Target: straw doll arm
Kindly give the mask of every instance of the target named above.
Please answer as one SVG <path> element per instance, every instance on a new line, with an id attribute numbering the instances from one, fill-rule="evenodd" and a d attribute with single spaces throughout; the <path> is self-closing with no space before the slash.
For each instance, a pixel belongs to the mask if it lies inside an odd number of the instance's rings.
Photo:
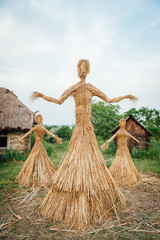
<path id="1" fill-rule="evenodd" d="M 101 149 L 106 150 L 108 148 L 108 144 L 117 136 L 117 131 L 112 137 L 103 144 L 101 145 Z"/>
<path id="2" fill-rule="evenodd" d="M 139 140 L 138 140 L 130 134 L 127 132 L 127 135 L 137 142 L 139 143 Z"/>
<path id="3" fill-rule="evenodd" d="M 131 95 L 127 95 L 119 97 L 113 98 L 114 99 L 109 99 L 107 95 L 106 95 L 94 86 L 90 84 L 88 84 L 88 86 L 93 95 L 93 96 L 97 96 L 101 98 L 103 100 L 108 103 L 118 102 L 124 99 L 129 99 L 133 101 L 136 101 L 137 99 L 135 96 Z"/>
<path id="4" fill-rule="evenodd" d="M 40 97 L 46 100 L 46 101 L 53 102 L 60 105 L 61 104 L 70 96 L 71 96 L 74 91 L 79 87 L 79 83 L 76 84 L 72 86 L 63 93 L 59 99 L 57 99 L 44 95 L 41 93 L 37 92 L 33 92 L 32 96 L 31 97 L 32 100 L 34 100 Z"/>
<path id="5" fill-rule="evenodd" d="M 48 131 L 48 130 L 43 127 L 44 131 L 55 139 L 58 144 L 61 144 L 62 142 L 61 138 L 60 138 L 52 133 Z"/>
<path id="6" fill-rule="evenodd" d="M 17 140 L 19 141 L 23 140 L 23 139 L 33 132 L 33 128 L 25 134 L 19 139 Z"/>

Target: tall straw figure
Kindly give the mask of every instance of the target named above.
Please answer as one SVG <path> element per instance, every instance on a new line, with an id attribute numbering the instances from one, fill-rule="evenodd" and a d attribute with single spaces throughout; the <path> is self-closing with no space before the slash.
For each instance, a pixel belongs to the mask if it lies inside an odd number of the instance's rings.
<path id="1" fill-rule="evenodd" d="M 41 215 L 50 219 L 53 218 L 54 222 L 61 222 L 78 229 L 83 230 L 94 222 L 106 219 L 111 212 L 116 211 L 116 199 L 119 199 L 119 203 L 126 205 L 123 196 L 117 187 L 106 165 L 98 146 L 91 121 L 92 101 L 92 96 L 97 96 L 109 103 L 114 102 L 118 102 L 123 99 L 128 98 L 133 100 L 137 99 L 131 95 L 115 98 L 110 100 L 107 96 L 91 84 L 85 82 L 86 77 L 90 70 L 89 61 L 83 59 L 78 62 L 78 73 L 81 81 L 72 86 L 62 94 L 59 100 L 44 95 L 38 92 L 34 92 L 32 96 L 33 99 L 40 97 L 50 102 L 61 104 L 70 96 L 73 96 L 75 103 L 75 110 L 76 124 L 69 145 L 69 150 L 63 162 L 58 169 L 54 176 L 52 185 L 40 208 Z"/>
<path id="2" fill-rule="evenodd" d="M 46 133 L 50 135 L 54 138 L 55 138 L 56 142 L 60 144 L 61 143 L 61 139 L 56 136 L 43 127 L 42 124 L 43 117 L 39 114 L 35 118 L 37 125 L 35 126 L 18 140 L 21 141 L 27 136 L 33 132 L 34 132 L 35 136 L 35 143 L 28 158 L 24 164 L 22 169 L 17 177 L 15 181 L 22 185 L 30 187 L 36 187 L 45 184 L 51 184 L 53 179 L 53 176 L 56 170 L 54 166 L 48 156 L 44 147 L 42 143 L 44 133 Z"/>
<path id="3" fill-rule="evenodd" d="M 138 140 L 128 133 L 125 129 L 126 124 L 126 120 L 123 118 L 122 118 L 119 123 L 120 123 L 120 128 L 108 141 L 104 143 L 101 147 L 103 150 L 107 149 L 108 145 L 113 139 L 117 137 L 117 141 L 118 147 L 116 154 L 116 156 L 111 165 L 109 168 L 109 170 L 117 184 L 121 186 L 129 186 L 134 183 L 135 183 L 142 178 L 138 171 L 134 165 L 133 160 L 132 162 L 131 156 L 129 150 L 127 146 L 127 139 L 130 137 L 134 140 L 138 142 L 140 142 Z"/>

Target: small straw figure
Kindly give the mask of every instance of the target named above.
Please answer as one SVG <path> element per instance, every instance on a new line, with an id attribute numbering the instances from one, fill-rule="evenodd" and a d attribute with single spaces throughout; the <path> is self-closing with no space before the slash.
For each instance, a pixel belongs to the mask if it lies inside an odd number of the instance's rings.
<path id="1" fill-rule="evenodd" d="M 108 169 L 107 169 L 105 161 L 99 149 L 91 121 L 92 105 L 92 97 L 97 96 L 109 103 L 114 102 L 118 102 L 123 99 L 128 98 L 132 100 L 136 100 L 135 96 L 129 95 L 116 98 L 110 100 L 105 94 L 92 85 L 85 82 L 86 76 L 89 73 L 90 69 L 89 61 L 84 59 L 79 61 L 77 67 L 79 76 L 81 81 L 71 87 L 63 93 L 59 100 L 44 95 L 38 92 L 33 93 L 32 98 L 35 99 L 40 97 L 50 102 L 61 104 L 70 96 L 73 96 L 75 103 L 75 109 L 76 123 L 69 145 L 69 150 L 62 164 L 60 165 L 53 178 L 53 183 L 49 191 L 40 208 L 40 211 L 43 216 L 50 219 L 53 218 L 54 223 L 63 223 L 79 230 L 83 231 L 93 223 L 105 220 L 112 212 L 116 212 L 116 204 L 120 204 L 125 206 L 125 201 L 123 195 L 119 190 L 114 181 Z"/>
<path id="2" fill-rule="evenodd" d="M 44 147 L 42 143 L 44 133 L 46 133 L 52 136 L 56 141 L 59 145 L 61 143 L 61 139 L 50 132 L 42 126 L 42 122 L 43 118 L 40 114 L 35 117 L 35 118 L 37 125 L 35 126 L 18 140 L 21 141 L 32 132 L 34 132 L 35 136 L 35 143 L 33 147 L 29 156 L 23 166 L 22 169 L 17 177 L 15 181 L 22 185 L 29 187 L 37 187 L 42 185 L 45 184 L 47 185 L 52 183 L 53 177 L 54 174 L 56 170 L 54 166 L 48 156 Z"/>
<path id="3" fill-rule="evenodd" d="M 111 173 L 114 179 L 119 186 L 129 186 L 134 183 L 135 183 L 141 179 L 141 175 L 140 174 L 136 168 L 132 160 L 129 150 L 127 146 L 127 141 L 128 137 L 130 137 L 136 141 L 139 142 L 138 140 L 128 133 L 125 129 L 126 124 L 126 120 L 123 118 L 122 118 L 119 123 L 120 123 L 120 128 L 108 141 L 104 143 L 101 147 L 103 150 L 107 149 L 109 142 L 110 142 L 116 137 L 117 137 L 117 141 L 118 147 L 116 154 L 116 156 L 111 165 L 109 168 L 109 170 Z"/>

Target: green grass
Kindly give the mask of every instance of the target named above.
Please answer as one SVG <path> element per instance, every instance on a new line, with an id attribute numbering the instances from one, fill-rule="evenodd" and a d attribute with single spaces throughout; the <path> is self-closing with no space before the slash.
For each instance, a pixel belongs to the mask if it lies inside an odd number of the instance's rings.
<path id="1" fill-rule="evenodd" d="M 3 189 L 6 193 L 9 189 L 10 190 L 16 186 L 13 184 L 16 177 L 20 171 L 22 167 L 23 163 L 13 162 L 9 162 L 11 163 L 1 163 L 0 166 L 0 189 Z"/>
<path id="2" fill-rule="evenodd" d="M 17 185 L 19 184 L 14 184 L 14 182 L 22 167 L 24 163 L 23 161 L 17 161 L 15 160 L 10 162 L 4 163 L 0 163 L 0 190 L 2 190 L 5 192 L 11 191 L 19 186 Z M 49 143 L 47 143 L 47 147 L 52 149 L 50 156 L 50 158 L 52 162 L 56 168 L 57 169 L 59 165 L 61 160 L 65 154 L 69 142 L 68 141 L 64 141 L 61 145 L 54 143 L 53 144 Z"/>
<path id="3" fill-rule="evenodd" d="M 57 169 L 60 163 L 61 162 L 62 162 L 64 158 L 66 153 L 67 153 L 69 141 L 66 141 L 62 142 L 62 144 L 58 144 L 54 143 L 55 144 L 50 144 L 50 145 L 52 148 L 54 153 L 52 154 L 51 154 L 50 158 L 56 169 Z"/>
<path id="4" fill-rule="evenodd" d="M 22 161 L 13 161 L 5 163 L 0 163 L 0 190 L 2 190 L 5 192 L 11 191 L 18 187 L 16 183 L 15 185 L 14 182 L 22 167 L 24 162 Z M 45 144 L 46 149 L 49 149 L 50 153 L 50 158 L 52 162 L 56 168 L 57 169 L 60 164 L 63 160 L 68 150 L 69 141 L 64 141 L 62 144 L 50 143 Z M 160 175 L 160 167 L 159 160 L 143 159 L 133 159 L 135 165 L 138 170 L 143 173 L 146 172 L 150 172 L 155 174 Z M 103 153 L 103 155 L 106 162 L 106 166 L 109 167 L 111 164 L 115 156 L 108 156 Z"/>
<path id="5" fill-rule="evenodd" d="M 159 160 L 151 159 L 132 159 L 134 163 L 134 164 L 139 172 L 145 173 L 146 172 L 150 172 L 159 176 L 160 176 L 160 164 Z M 109 168 L 112 163 L 112 160 L 113 162 L 115 156 L 106 156 L 104 153 L 104 158 L 106 162 L 106 166 Z"/>
<path id="6" fill-rule="evenodd" d="M 5 192 L 11 191 L 17 188 L 17 184 L 14 184 L 16 177 L 19 173 L 23 165 L 23 161 L 16 161 L 12 162 L 2 163 L 0 165 L 0 190 L 2 190 Z M 52 149 L 50 156 L 50 158 L 52 162 L 56 168 L 57 169 L 59 165 L 63 160 L 67 151 L 68 151 L 68 147 L 69 141 L 65 141 L 61 144 L 51 143 L 47 143 L 47 147 L 51 149 Z M 137 169 L 141 172 L 150 172 L 155 174 L 160 175 L 160 165 L 158 160 L 142 159 L 133 159 L 134 163 Z M 115 156 L 109 157 L 104 154 L 104 158 L 106 162 L 108 168 L 111 164 Z"/>
<path id="7" fill-rule="evenodd" d="M 14 182 L 22 167 L 23 163 L 17 162 L 10 162 L 8 163 L 0 163 L 0 202 L 2 202 L 6 197 L 7 194 L 12 195 L 18 188 L 18 184 Z"/>
<path id="8" fill-rule="evenodd" d="M 0 180 L 1 202 L 3 202 L 7 197 L 12 195 L 17 196 L 21 193 L 21 189 L 19 188 L 17 183 L 14 183 L 16 177 L 19 173 L 22 168 L 24 161 L 14 161 L 16 160 L 0 164 Z M 95 235 L 94 239 L 103 239 L 108 240 L 115 236 L 117 240 L 132 240 L 136 239 L 138 240 L 143 239 L 154 240 L 158 239 L 159 235 L 155 233 L 137 232 L 131 232 L 123 231 L 123 228 L 117 226 L 114 230 L 115 232 L 122 231 L 113 236 L 112 233 L 107 231 L 108 230 L 103 229 L 97 234 L 94 233 L 90 234 L 90 237 L 87 236 L 86 239 L 91 239 Z M 57 169 L 61 162 L 64 158 L 68 150 L 69 141 L 64 141 L 61 145 L 54 143 L 47 143 L 47 148 L 50 149 L 50 158 L 56 168 Z M 160 165 L 158 160 L 143 159 L 133 159 L 134 163 L 137 169 L 141 172 L 149 172 L 157 174 L 160 174 Z M 21 236 L 26 233 L 29 234 L 28 230 L 28 226 L 31 222 L 27 219 L 23 224 L 23 228 L 21 222 L 17 222 L 9 231 L 9 235 L 13 231 L 12 236 Z M 108 156 L 103 153 L 104 158 L 106 162 L 107 167 L 109 167 L 113 160 L 116 155 Z M 42 228 L 42 233 L 45 229 L 45 234 L 47 233 L 48 235 L 53 234 L 50 230 L 46 230 L 53 225 L 53 221 L 47 223 L 45 228 Z M 57 233 L 56 237 L 54 238 L 54 234 L 52 239 L 62 239 L 66 239 L 62 233 Z M 32 233 L 36 234 L 35 235 L 35 239 L 42 237 L 38 230 Z M 85 239 L 75 235 L 72 239 L 78 240 Z M 3 206 L 4 211 L 6 211 L 6 217 L 7 215 L 7 209 Z M 41 198 L 37 200 L 38 203 L 41 202 Z M 61 238 L 57 234 L 62 234 L 62 238 Z M 158 218 L 154 220 L 158 223 Z M 20 210 L 16 209 L 16 213 Z M 127 204 L 130 204 L 129 199 Z M 147 220 L 143 218 L 144 222 Z M 44 198 L 44 196 L 43 195 L 40 197 Z M 22 214 L 20 212 L 20 217 Z M 145 228 L 147 226 L 144 226 L 144 230 Z M 38 209 L 38 204 L 37 207 Z"/>
<path id="9" fill-rule="evenodd" d="M 144 159 L 133 159 L 133 161 L 137 169 L 141 172 L 150 172 L 156 174 L 160 176 L 160 162 L 158 160 Z"/>
<path id="10" fill-rule="evenodd" d="M 146 172 L 150 172 L 159 176 L 160 176 L 160 161 L 155 159 L 134 159 L 132 158 L 133 161 L 138 171 L 143 173 Z M 107 167 L 109 168 L 112 163 L 112 162 L 114 159 L 115 155 L 113 156 L 108 155 L 108 157 L 106 154 L 102 153 L 104 157 L 106 164 Z"/>

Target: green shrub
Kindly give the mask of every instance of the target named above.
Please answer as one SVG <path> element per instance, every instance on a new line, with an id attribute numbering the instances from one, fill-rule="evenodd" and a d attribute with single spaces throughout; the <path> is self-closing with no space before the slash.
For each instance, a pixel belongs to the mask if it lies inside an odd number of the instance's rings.
<path id="1" fill-rule="evenodd" d="M 151 140 L 150 145 L 149 143 L 149 148 L 148 152 L 147 150 L 138 150 L 137 148 L 133 148 L 131 152 L 131 156 L 134 158 L 141 159 L 150 159 L 159 160 L 160 162 L 160 143 L 154 140 Z"/>
<path id="2" fill-rule="evenodd" d="M 70 139 L 72 135 L 72 130 L 74 129 L 72 129 L 68 126 L 63 125 L 58 131 L 58 133 L 57 133 L 59 137 L 63 139 L 64 140 L 69 140 Z"/>
<path id="3" fill-rule="evenodd" d="M 133 148 L 131 152 L 131 154 L 132 158 L 143 159 L 144 159 L 148 158 L 149 154 L 147 150 L 138 150 L 137 148 Z"/>
<path id="4" fill-rule="evenodd" d="M 52 133 L 53 134 L 57 136 L 58 134 L 59 128 L 56 126 L 46 126 L 46 129 Z M 55 139 L 50 135 L 46 133 L 45 133 L 43 138 L 46 142 L 50 143 L 54 143 L 55 141 Z"/>
<path id="5" fill-rule="evenodd" d="M 107 149 L 104 151 L 104 155 L 111 156 L 115 155 L 118 147 L 117 144 L 113 143 L 115 142 L 110 142 Z"/>
<path id="6" fill-rule="evenodd" d="M 154 141 L 156 140 L 151 140 L 150 144 L 149 145 L 149 158 L 151 159 L 155 159 L 160 161 L 160 142 Z"/>
<path id="7" fill-rule="evenodd" d="M 6 162 L 10 162 L 14 160 L 19 161 L 25 161 L 27 159 L 28 155 L 28 153 L 21 153 L 17 150 L 9 149 L 7 149 L 4 153 L 0 155 L 0 163 Z"/>

